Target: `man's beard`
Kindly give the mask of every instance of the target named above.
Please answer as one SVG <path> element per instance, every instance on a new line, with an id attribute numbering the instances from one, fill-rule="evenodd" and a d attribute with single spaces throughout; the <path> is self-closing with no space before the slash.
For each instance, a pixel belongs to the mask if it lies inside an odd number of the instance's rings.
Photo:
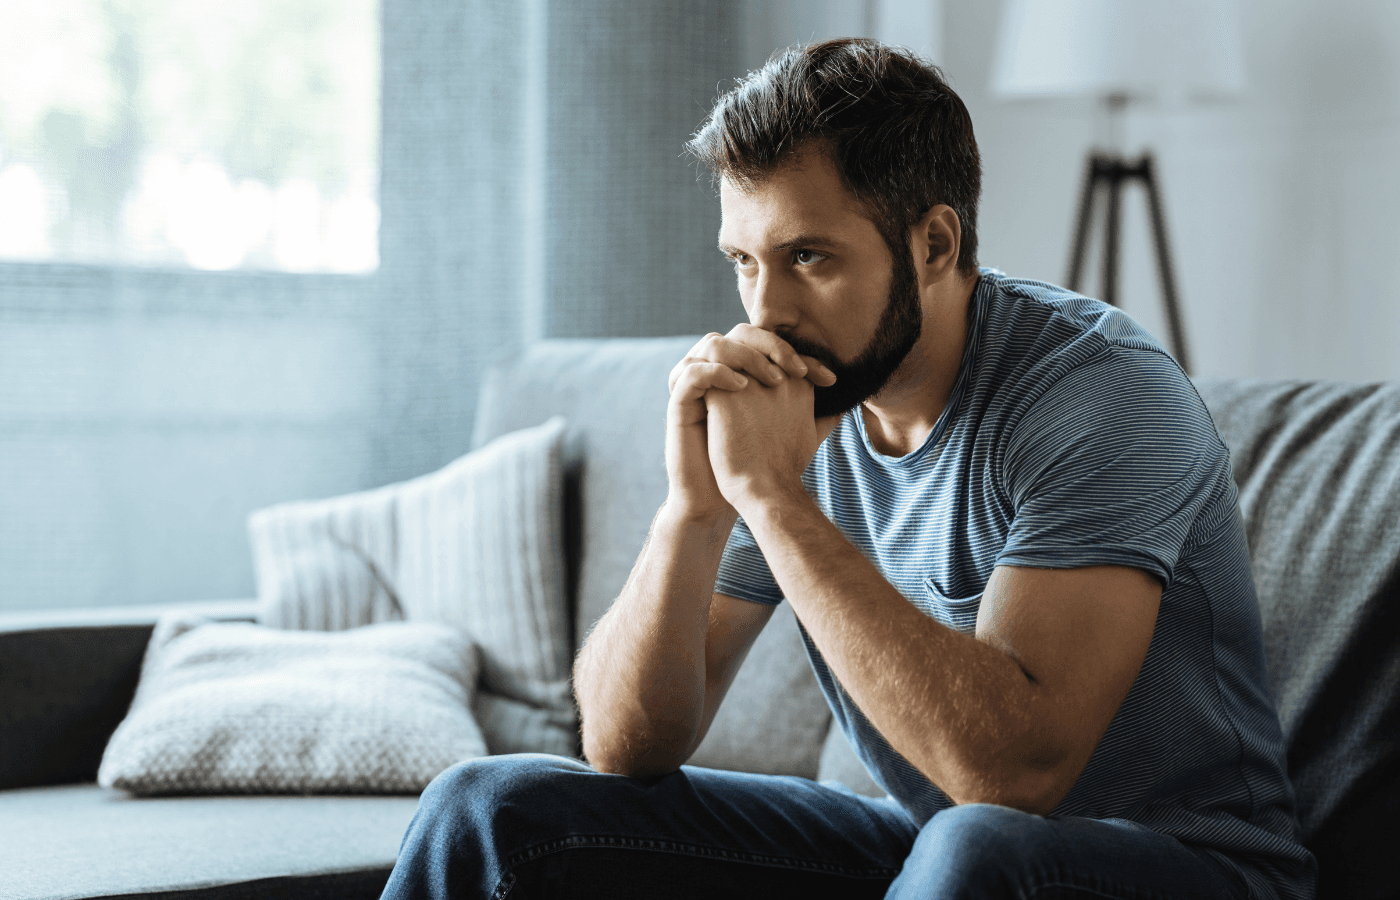
<path id="1" fill-rule="evenodd" d="M 907 247 L 903 253 L 895 252 L 887 303 L 870 341 L 854 361 L 848 364 L 838 360 L 828 348 L 804 339 L 778 332 L 798 353 L 818 359 L 838 377 L 830 387 L 815 386 L 814 411 L 817 418 L 844 414 L 882 389 L 916 343 L 921 333 L 922 313 L 916 273 Z"/>

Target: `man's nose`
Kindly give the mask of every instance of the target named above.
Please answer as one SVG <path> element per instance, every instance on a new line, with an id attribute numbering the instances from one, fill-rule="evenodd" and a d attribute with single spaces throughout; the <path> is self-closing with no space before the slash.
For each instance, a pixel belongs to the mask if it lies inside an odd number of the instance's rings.
<path id="1" fill-rule="evenodd" d="M 773 273 L 769 270 L 760 273 L 753 286 L 746 303 L 751 325 L 769 331 L 795 327 L 800 317 L 795 286 L 789 279 L 784 279 L 780 273 Z"/>

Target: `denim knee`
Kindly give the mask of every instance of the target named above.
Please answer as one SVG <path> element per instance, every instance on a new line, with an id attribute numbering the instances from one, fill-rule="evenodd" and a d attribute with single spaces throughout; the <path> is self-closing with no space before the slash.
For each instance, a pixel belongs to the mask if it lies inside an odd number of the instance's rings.
<path id="1" fill-rule="evenodd" d="M 392 900 L 411 898 L 491 897 L 507 878 L 509 858 L 537 834 L 547 832 L 555 806 L 540 799 L 566 793 L 554 787 L 564 778 L 594 771 L 576 760 L 540 754 L 492 756 L 460 763 L 444 771 L 425 789 L 383 896 Z"/>
<path id="2" fill-rule="evenodd" d="M 925 824 L 915 845 L 915 852 L 926 851 L 965 861 L 970 867 L 977 868 L 981 863 L 1002 864 L 1010 857 L 1022 858 L 1037 845 L 1036 834 L 1045 825 L 1042 817 L 1004 806 L 975 803 L 955 806 L 937 813 Z"/>
<path id="3" fill-rule="evenodd" d="M 420 798 L 418 815 L 434 822 L 434 832 L 489 831 L 499 827 L 500 816 L 508 810 L 513 816 L 535 812 L 542 813 L 551 807 L 530 802 L 530 798 L 559 796 L 551 787 L 562 777 L 593 772 L 588 766 L 576 760 L 543 754 L 511 754 L 478 758 L 457 764 L 444 771 L 431 782 Z"/>
<path id="4" fill-rule="evenodd" d="M 901 873 L 887 896 L 893 898 L 908 896 L 934 896 L 951 900 L 956 898 L 1012 895 L 1021 875 L 1036 868 L 1034 857 L 1040 845 L 1036 835 L 1046 822 L 1043 818 L 1006 807 L 988 804 L 966 804 L 939 811 L 922 827 Z"/>
<path id="5" fill-rule="evenodd" d="M 566 757 L 534 753 L 522 753 L 481 757 L 455 764 L 438 775 L 425 790 L 420 801 L 423 805 L 434 805 L 446 802 L 459 802 L 463 796 L 497 799 L 509 797 L 513 792 L 538 788 L 562 773 L 592 772 L 586 764 Z"/>
<path id="6" fill-rule="evenodd" d="M 1206 898 L 1245 896 L 1246 888 L 1221 862 L 1172 838 L 1126 820 L 1071 817 L 1043 817 L 1000 806 L 971 804 L 937 812 L 922 828 L 908 859 L 886 898 L 935 897 L 951 900 L 1004 896 L 1076 896 L 1119 897 L 1162 896 Z"/>

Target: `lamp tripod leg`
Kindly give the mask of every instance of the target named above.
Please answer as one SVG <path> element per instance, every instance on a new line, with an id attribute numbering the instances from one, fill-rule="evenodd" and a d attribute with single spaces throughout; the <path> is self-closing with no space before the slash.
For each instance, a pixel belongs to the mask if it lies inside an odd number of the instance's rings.
<path id="1" fill-rule="evenodd" d="M 1108 174 L 1108 198 L 1104 242 L 1102 300 L 1109 305 L 1117 306 L 1117 286 L 1119 263 L 1121 208 L 1121 193 L 1123 178 L 1121 161 Z"/>
<path id="2" fill-rule="evenodd" d="M 1155 173 L 1155 168 L 1150 154 L 1145 154 L 1143 162 L 1143 176 L 1147 194 L 1159 275 L 1171 338 L 1172 352 L 1183 369 L 1189 374 L 1190 368 L 1184 329 L 1178 303 L 1173 273 L 1170 260 L 1163 210 Z"/>
<path id="3" fill-rule="evenodd" d="M 1075 231 L 1066 286 L 1072 291 L 1079 291 L 1083 272 L 1084 257 L 1087 251 L 1089 234 L 1092 227 L 1093 203 L 1098 183 L 1098 168 L 1095 154 L 1091 153 L 1087 160 L 1076 221 Z"/>

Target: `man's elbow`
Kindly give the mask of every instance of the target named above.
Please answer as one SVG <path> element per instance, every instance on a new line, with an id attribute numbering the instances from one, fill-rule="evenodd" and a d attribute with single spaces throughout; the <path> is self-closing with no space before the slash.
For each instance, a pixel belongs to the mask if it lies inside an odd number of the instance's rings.
<path id="1" fill-rule="evenodd" d="M 975 792 L 950 798 L 957 805 L 980 803 L 1001 806 L 1038 816 L 1048 816 L 1058 805 L 1065 795 L 1059 794 L 1021 790 L 996 790 L 984 792 Z"/>
<path id="2" fill-rule="evenodd" d="M 683 761 L 652 752 L 643 753 L 627 747 L 609 746 L 602 742 L 590 742 L 585 734 L 583 749 L 585 759 L 596 771 L 606 774 L 616 774 L 644 781 L 650 781 L 678 770 Z"/>
<path id="3" fill-rule="evenodd" d="M 617 774 L 641 780 L 651 780 L 676 771 L 689 757 L 690 747 L 674 739 L 666 740 L 659 735 L 667 733 L 668 729 L 653 730 L 646 728 L 625 729 L 597 727 L 602 724 L 591 720 L 586 714 L 583 719 L 582 747 L 585 760 L 599 773 Z"/>
<path id="4" fill-rule="evenodd" d="M 945 792 L 955 804 L 985 803 L 1006 807 L 1039 816 L 1049 815 L 1063 800 L 1073 786 L 1083 766 L 1071 768 L 1064 759 L 1054 761 L 1042 760 L 1006 765 L 982 772 L 951 791 Z"/>

